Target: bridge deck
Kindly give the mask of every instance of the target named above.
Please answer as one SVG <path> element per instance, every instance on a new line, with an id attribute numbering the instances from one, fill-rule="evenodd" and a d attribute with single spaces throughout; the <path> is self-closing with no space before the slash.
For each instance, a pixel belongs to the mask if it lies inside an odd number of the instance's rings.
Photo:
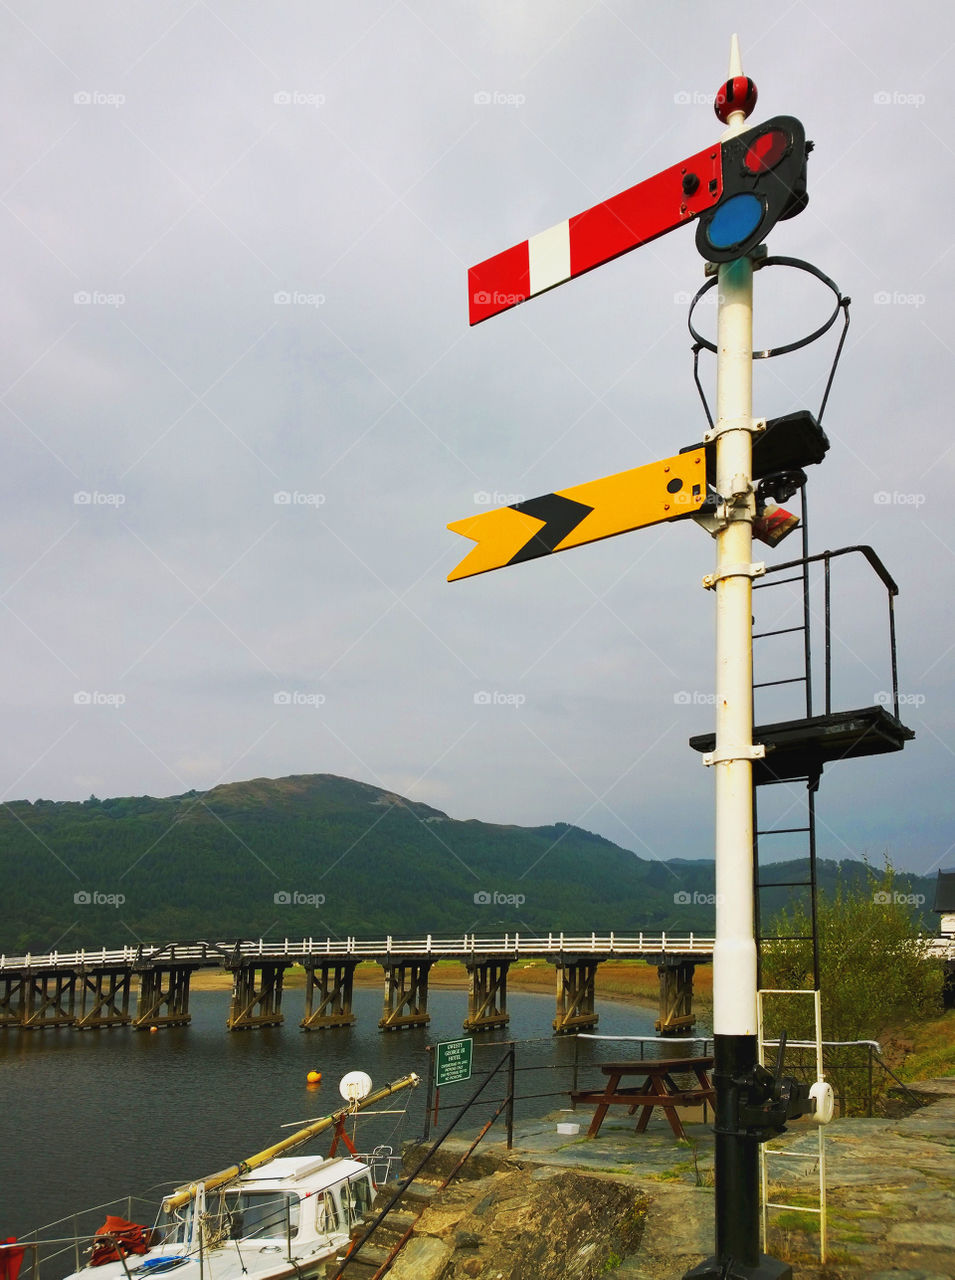
<path id="1" fill-rule="evenodd" d="M 338 958 L 379 961 L 408 956 L 438 959 L 498 957 L 517 958 L 547 958 L 579 955 L 606 958 L 646 958 L 661 955 L 687 955 L 704 961 L 712 957 L 714 938 L 692 934 L 643 933 L 624 935 L 611 934 L 526 936 L 511 934 L 485 939 L 473 934 L 447 938 L 428 936 L 416 939 L 285 939 L 281 942 L 254 941 L 174 943 L 153 947 L 146 946 L 15 956 L 0 955 L 0 973 L 66 969 L 96 969 L 113 965 L 142 970 L 160 967 L 231 968 L 247 965 L 258 959 L 275 962 L 286 958 L 290 964 L 310 964 Z"/>

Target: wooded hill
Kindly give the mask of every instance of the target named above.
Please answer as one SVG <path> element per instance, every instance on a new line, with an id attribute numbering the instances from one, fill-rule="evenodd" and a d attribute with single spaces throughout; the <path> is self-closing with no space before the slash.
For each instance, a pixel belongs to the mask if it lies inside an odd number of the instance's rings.
<path id="1" fill-rule="evenodd" d="M 77 802 L 12 802 L 0 806 L 0 876 L 3 887 L 0 950 L 7 954 L 197 939 L 432 935 L 659 930 L 713 932 L 713 861 L 647 861 L 595 834 L 564 823 L 531 828 L 454 820 L 440 811 L 369 785 L 330 774 L 247 781 L 166 798 L 133 797 Z M 863 862 L 819 863 L 822 892 L 841 874 L 850 881 L 867 874 Z M 904 874 L 895 881 L 899 891 L 923 895 L 930 907 L 935 882 Z M 804 878 L 796 863 L 780 864 L 778 879 Z M 764 909 L 785 902 L 786 889 L 764 897 Z M 922 908 L 928 931 L 936 932 L 936 918 Z"/>

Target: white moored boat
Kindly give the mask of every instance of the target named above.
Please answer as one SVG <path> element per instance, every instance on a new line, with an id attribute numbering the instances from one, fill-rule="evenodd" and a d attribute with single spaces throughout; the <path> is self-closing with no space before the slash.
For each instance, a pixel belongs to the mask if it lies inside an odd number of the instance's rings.
<path id="1" fill-rule="evenodd" d="M 355 1158 L 274 1157 L 259 1167 L 212 1188 L 197 1183 L 185 1204 L 166 1211 L 154 1231 L 144 1233 L 145 1253 L 125 1252 L 124 1247 L 131 1239 L 118 1224 L 95 1245 L 89 1265 L 74 1273 L 70 1280 L 123 1280 L 175 1272 L 177 1280 L 283 1280 L 287 1277 L 318 1277 L 325 1261 L 347 1244 L 352 1227 L 370 1208 L 375 1193 L 370 1166 Z"/>
<path id="2" fill-rule="evenodd" d="M 75 1254 L 75 1269 L 66 1280 L 146 1280 L 170 1273 L 185 1280 L 318 1280 L 327 1261 L 346 1247 L 353 1227 L 371 1208 L 377 1189 L 375 1178 L 387 1179 L 389 1159 L 351 1157 L 285 1154 L 332 1127 L 337 1131 L 332 1153 L 340 1138 L 352 1149 L 343 1125 L 351 1115 L 419 1081 L 413 1073 L 371 1094 L 369 1076 L 355 1071 L 343 1079 L 340 1090 L 350 1104 L 303 1127 L 278 1143 L 219 1172 L 176 1189 L 164 1198 L 158 1222 L 151 1228 L 111 1214 L 95 1234 L 70 1240 L 46 1236 L 0 1244 L 0 1280 L 36 1280 L 43 1253 L 43 1280 L 53 1274 L 49 1265 L 68 1248 Z"/>

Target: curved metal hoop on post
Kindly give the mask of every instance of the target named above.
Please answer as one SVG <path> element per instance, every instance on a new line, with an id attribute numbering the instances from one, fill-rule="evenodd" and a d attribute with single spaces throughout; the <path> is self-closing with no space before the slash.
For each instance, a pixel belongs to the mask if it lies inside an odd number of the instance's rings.
<path id="1" fill-rule="evenodd" d="M 806 336 L 788 343 L 759 351 L 753 350 L 752 360 L 767 359 L 789 354 L 809 345 L 826 334 L 842 312 L 844 323 L 827 381 L 817 420 L 821 423 L 848 330 L 851 298 L 844 296 L 833 280 L 812 264 L 800 259 L 777 255 L 754 261 L 754 269 L 761 270 L 771 266 L 785 266 L 811 274 L 832 291 L 836 301 L 832 312 L 822 324 Z M 699 378 L 699 354 L 702 349 L 717 354 L 716 344 L 703 336 L 693 325 L 693 314 L 702 297 L 718 283 L 718 276 L 712 276 L 696 293 L 690 304 L 688 315 L 688 328 L 693 339 L 694 379 L 711 429 L 714 421 Z"/>

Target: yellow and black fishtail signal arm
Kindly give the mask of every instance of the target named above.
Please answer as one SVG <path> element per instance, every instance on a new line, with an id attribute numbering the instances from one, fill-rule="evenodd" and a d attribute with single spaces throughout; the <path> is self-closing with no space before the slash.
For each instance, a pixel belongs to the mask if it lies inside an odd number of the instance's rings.
<path id="1" fill-rule="evenodd" d="M 555 553 L 661 522 L 688 517 L 698 511 L 706 498 L 706 460 L 702 447 L 671 458 L 455 521 L 446 527 L 477 544 L 447 577 L 452 581 Z"/>

